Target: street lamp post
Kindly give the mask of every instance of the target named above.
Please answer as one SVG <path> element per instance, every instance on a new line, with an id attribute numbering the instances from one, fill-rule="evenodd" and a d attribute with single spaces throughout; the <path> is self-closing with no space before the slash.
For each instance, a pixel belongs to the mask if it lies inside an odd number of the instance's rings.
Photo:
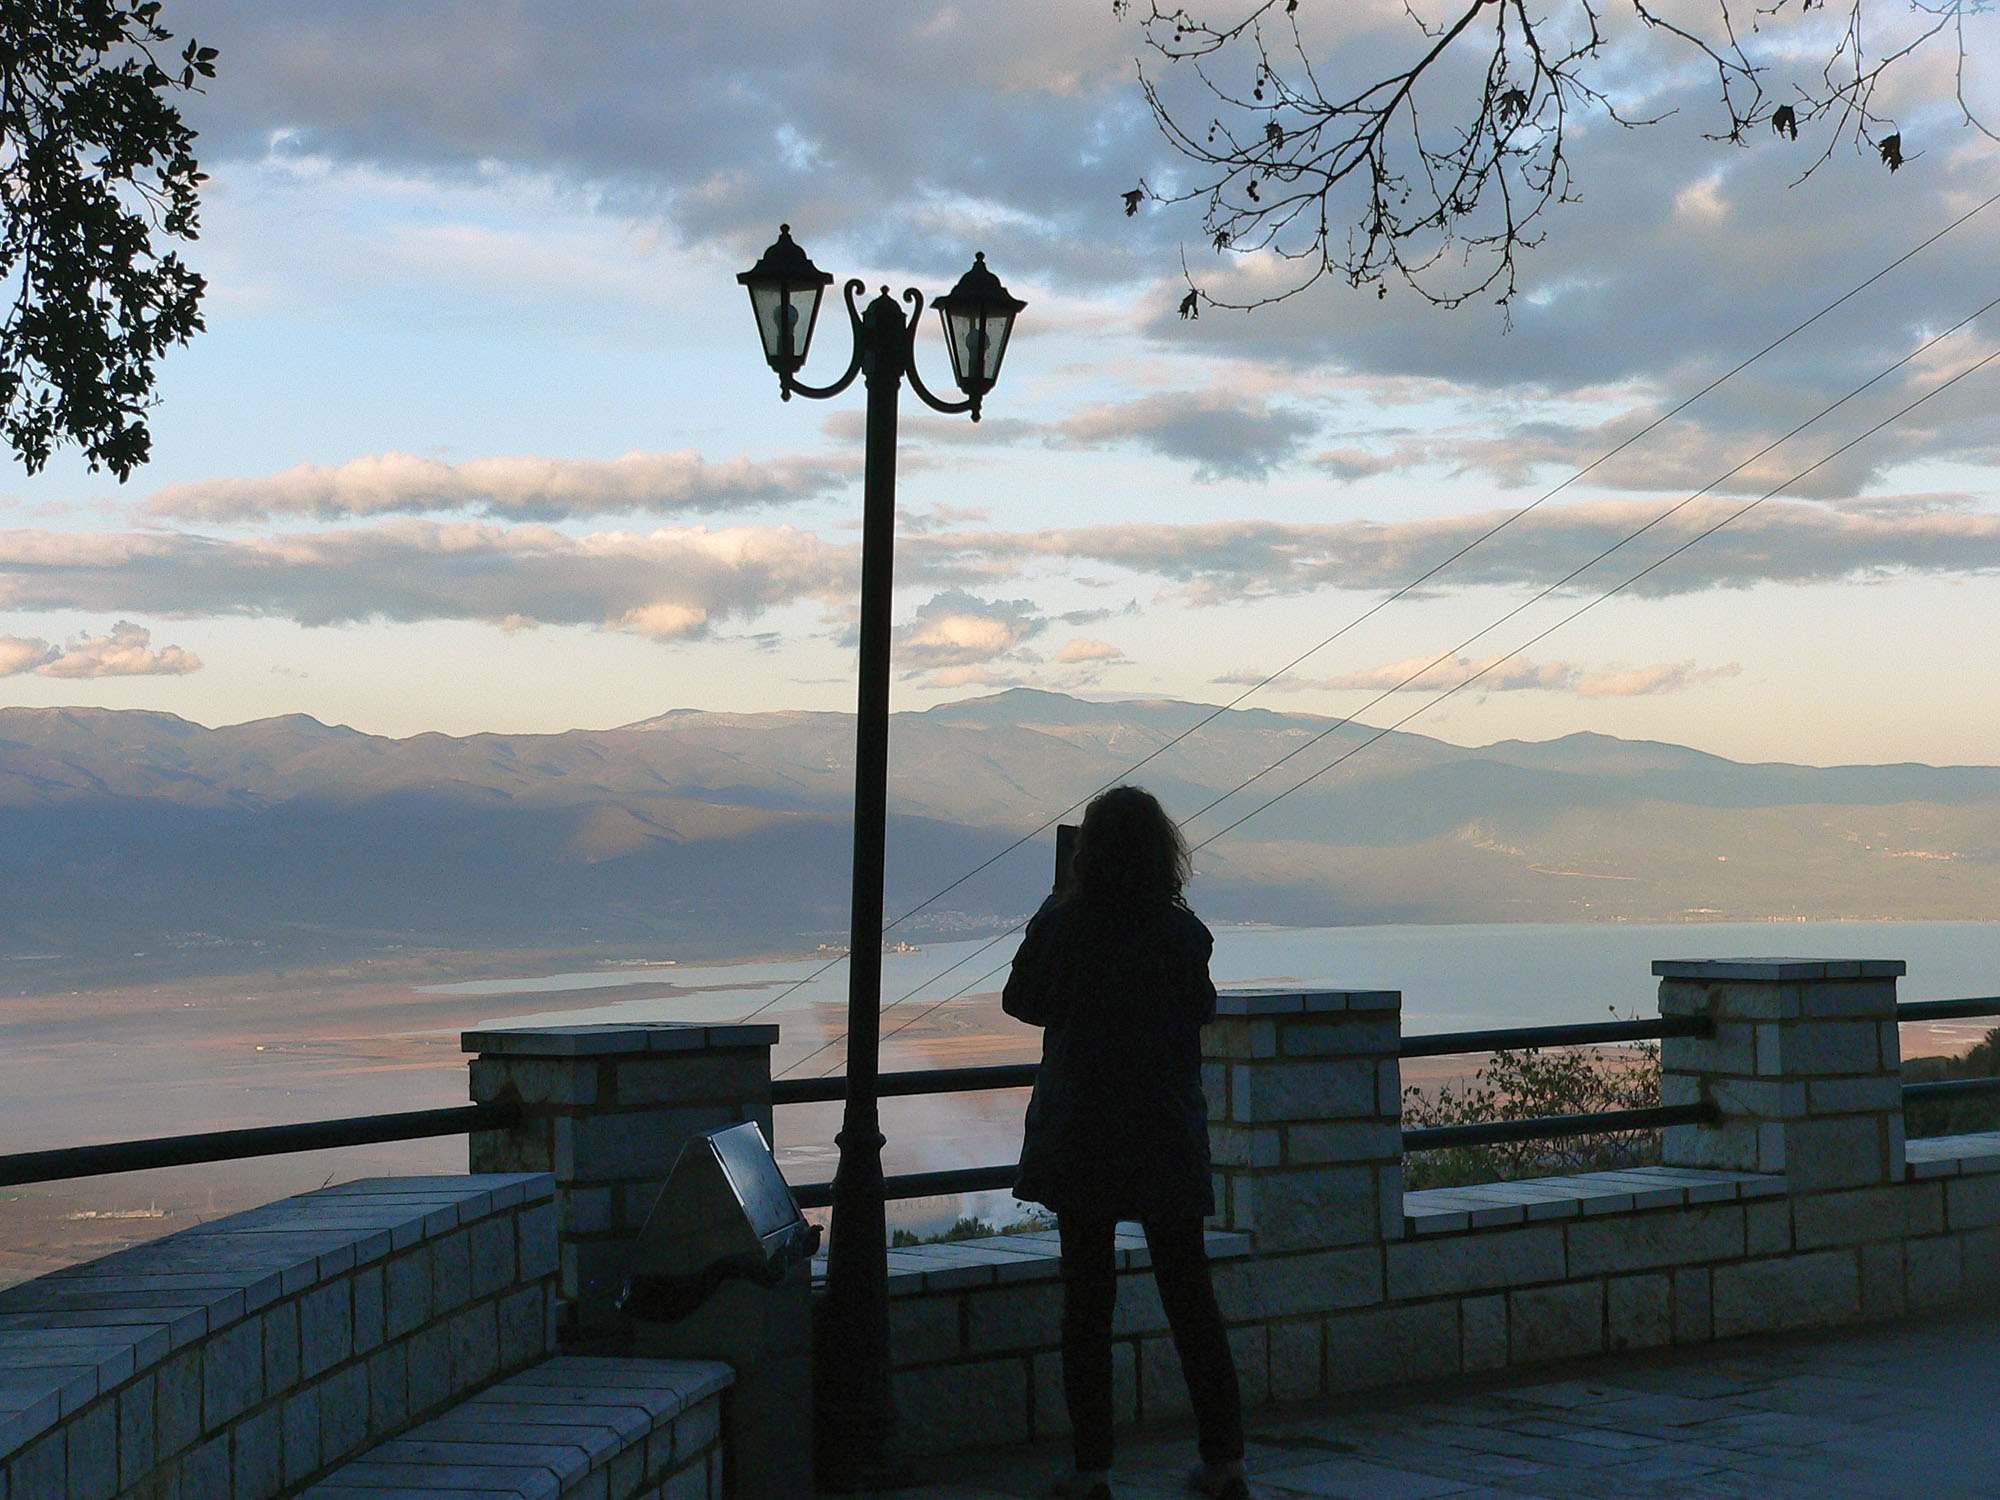
<path id="1" fill-rule="evenodd" d="M 832 1212 L 826 1293 L 814 1342 L 814 1464 L 821 1488 L 848 1492 L 893 1482 L 900 1471 L 891 1391 L 882 1145 L 877 1101 L 897 413 L 903 378 L 936 411 L 980 418 L 982 399 L 995 382 L 1021 301 L 1010 296 L 979 256 L 950 293 L 936 300 L 962 401 L 942 401 L 926 387 L 914 363 L 914 340 L 925 299 L 916 289 L 905 290 L 908 318 L 886 287 L 863 310 L 856 302 L 866 283 L 852 278 L 842 287 L 855 341 L 847 372 L 827 387 L 813 387 L 795 379 L 805 360 L 823 293 L 832 281 L 793 241 L 787 224 L 756 266 L 737 277 L 748 290 L 767 360 L 779 377 L 782 397 L 831 398 L 864 375 L 867 393 L 846 1084 Z"/>

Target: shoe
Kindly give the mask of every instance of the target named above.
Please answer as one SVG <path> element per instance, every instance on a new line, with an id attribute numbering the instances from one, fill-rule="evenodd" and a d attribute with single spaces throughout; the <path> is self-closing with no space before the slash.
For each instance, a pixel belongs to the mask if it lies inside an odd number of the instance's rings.
<path id="1" fill-rule="evenodd" d="M 1112 1500 L 1112 1493 L 1107 1479 L 1100 1473 L 1092 1474 L 1070 1471 L 1057 1477 L 1046 1492 L 1046 1500 Z"/>
<path id="2" fill-rule="evenodd" d="M 1188 1473 L 1187 1482 L 1190 1489 L 1213 1500 L 1248 1500 L 1249 1492 L 1240 1461 L 1224 1465 L 1197 1464 Z"/>

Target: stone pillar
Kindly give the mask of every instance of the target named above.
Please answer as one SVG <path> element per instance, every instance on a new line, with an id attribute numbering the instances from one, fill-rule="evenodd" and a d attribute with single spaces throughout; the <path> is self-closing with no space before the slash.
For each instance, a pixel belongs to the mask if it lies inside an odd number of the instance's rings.
<path id="1" fill-rule="evenodd" d="M 1203 1085 L 1208 1097 L 1218 1212 L 1215 1227 L 1252 1233 L 1258 1255 L 1382 1242 L 1403 1233 L 1399 992 L 1236 990 L 1219 996 L 1217 1020 L 1204 1031 Z"/>
<path id="2" fill-rule="evenodd" d="M 1712 1099 L 1724 1115 L 1717 1125 L 1668 1127 L 1662 1157 L 1666 1164 L 1783 1174 L 1793 1193 L 1900 1182 L 1905 1165 L 1896 983 L 1907 967 L 1898 960 L 1829 961 L 1772 958 L 1707 961 L 1656 961 L 1662 1015 L 1711 1015 L 1716 1026 L 1714 1038 L 1668 1038 L 1662 1045 L 1662 1101 L 1670 1105 Z"/>
<path id="3" fill-rule="evenodd" d="M 647 1023 L 492 1029 L 464 1033 L 461 1046 L 471 1054 L 471 1096 L 478 1103 L 513 1097 L 527 1114 L 520 1129 L 470 1135 L 470 1172 L 549 1172 L 555 1176 L 563 1339 L 572 1342 L 621 1331 L 613 1306 L 629 1271 L 630 1248 L 684 1142 L 698 1132 L 754 1119 L 771 1138 L 770 1050 L 780 1034 L 776 1025 Z"/>

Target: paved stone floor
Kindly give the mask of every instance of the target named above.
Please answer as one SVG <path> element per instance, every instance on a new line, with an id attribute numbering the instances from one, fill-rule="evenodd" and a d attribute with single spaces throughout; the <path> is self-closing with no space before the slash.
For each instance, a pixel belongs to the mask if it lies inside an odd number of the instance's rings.
<path id="1" fill-rule="evenodd" d="M 1360 1397 L 1250 1414 L 1247 1468 L 1257 1500 L 1699 1500 L 1722 1496 L 1761 1500 L 2000 1500 L 2000 1311 L 1978 1310 L 1935 1319 L 1811 1336 L 1748 1340 L 1642 1358 L 1606 1359 L 1445 1386 L 1398 1398 Z M 1017 1500 L 1040 1495 L 1066 1456 L 1060 1444 L 981 1455 L 932 1483 L 898 1493 L 904 1500 Z M 1192 1440 L 1185 1428 L 1142 1432 L 1122 1442 L 1113 1493 L 1128 1500 L 1181 1498 Z"/>

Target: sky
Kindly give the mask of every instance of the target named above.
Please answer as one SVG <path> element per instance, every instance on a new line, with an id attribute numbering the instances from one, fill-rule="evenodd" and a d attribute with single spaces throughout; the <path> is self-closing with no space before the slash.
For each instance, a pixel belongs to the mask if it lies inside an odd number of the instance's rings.
<path id="1" fill-rule="evenodd" d="M 736 279 L 786 223 L 823 269 L 935 297 L 980 253 L 1026 307 L 980 424 L 902 402 L 894 703 L 909 710 L 1016 685 L 1356 715 L 1469 744 L 1595 731 L 1782 761 L 2000 762 L 2000 363 L 1975 372 L 1869 437 L 1868 430 L 2000 347 L 2000 288 L 2000 205 L 1983 212 L 1611 458 L 1608 451 L 2000 189 L 2000 145 L 1963 121 L 1947 52 L 1919 53 L 1877 96 L 1903 131 L 1902 170 L 1843 145 L 1800 182 L 1819 145 L 1758 130 L 1740 146 L 1713 142 L 1713 78 L 1657 41 L 1619 30 L 1598 78 L 1633 129 L 1585 110 L 1566 142 L 1578 198 L 1546 216 L 1510 312 L 1327 281 L 1270 308 L 1177 317 L 1188 276 L 1221 296 L 1270 285 L 1269 262 L 1216 256 L 1192 207 L 1123 205 L 1127 188 L 1188 181 L 1143 103 L 1138 24 L 1103 1 L 660 4 L 166 1 L 162 24 L 218 49 L 218 77 L 185 106 L 209 180 L 191 263 L 208 278 L 207 330 L 162 363 L 151 462 L 123 485 L 68 458 L 0 475 L 0 704 L 148 707 L 213 725 L 296 712 L 378 733 L 547 732 L 634 722 L 675 708 L 852 710 L 863 399 L 781 402 Z M 1374 1 L 1317 11 L 1322 63 L 1364 69 L 1411 46 L 1402 6 Z M 1972 16 L 1967 100 L 2000 119 L 2000 17 Z M 828 302 L 805 376 L 831 380 L 849 353 L 843 314 Z M 1386 608 L 1380 600 L 1534 501 L 1535 510 Z M 928 384 L 951 385 L 934 318 L 917 343 Z"/>

